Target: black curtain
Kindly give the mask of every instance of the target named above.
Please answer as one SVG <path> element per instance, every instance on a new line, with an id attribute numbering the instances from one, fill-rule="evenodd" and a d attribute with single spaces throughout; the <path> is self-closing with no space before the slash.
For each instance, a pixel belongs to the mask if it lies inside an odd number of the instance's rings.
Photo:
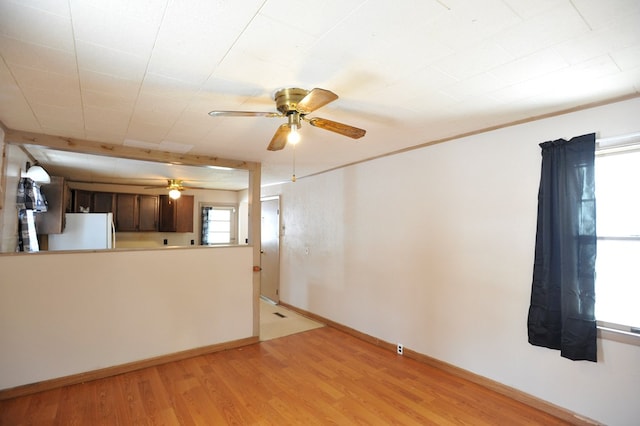
<path id="1" fill-rule="evenodd" d="M 541 143 L 542 165 L 538 201 L 538 214 L 531 302 L 528 317 L 528 336 L 531 344 L 560 350 L 561 356 L 574 360 L 597 361 L 596 350 L 595 292 L 596 224 L 594 165 L 595 151 L 595 133 L 572 138 L 569 142 L 563 139 Z"/>
<path id="2" fill-rule="evenodd" d="M 201 211 L 201 224 L 202 228 L 201 235 L 201 239 L 202 245 L 208 245 L 209 243 L 208 233 L 209 227 L 209 212 L 213 209 L 210 207 L 203 207 Z"/>

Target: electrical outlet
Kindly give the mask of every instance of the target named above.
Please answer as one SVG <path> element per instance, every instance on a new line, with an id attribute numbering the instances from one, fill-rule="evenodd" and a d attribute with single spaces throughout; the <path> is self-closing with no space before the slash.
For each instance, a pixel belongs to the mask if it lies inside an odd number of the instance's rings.
<path id="1" fill-rule="evenodd" d="M 397 354 L 402 355 L 403 355 L 403 345 L 399 343 L 397 345 Z"/>

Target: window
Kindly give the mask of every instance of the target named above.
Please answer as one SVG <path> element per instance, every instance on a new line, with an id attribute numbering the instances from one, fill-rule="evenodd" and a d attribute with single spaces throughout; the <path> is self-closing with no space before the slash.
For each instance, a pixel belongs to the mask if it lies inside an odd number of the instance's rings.
<path id="1" fill-rule="evenodd" d="M 237 244 L 237 210 L 235 206 L 221 205 L 211 205 L 201 204 L 201 245 L 231 244 Z"/>
<path id="2" fill-rule="evenodd" d="M 596 267 L 596 320 L 602 326 L 640 333 L 640 310 L 637 305 L 640 298 L 640 145 L 623 149 L 600 149 L 596 152 L 595 171 L 597 210 L 597 237 L 598 241 Z"/>

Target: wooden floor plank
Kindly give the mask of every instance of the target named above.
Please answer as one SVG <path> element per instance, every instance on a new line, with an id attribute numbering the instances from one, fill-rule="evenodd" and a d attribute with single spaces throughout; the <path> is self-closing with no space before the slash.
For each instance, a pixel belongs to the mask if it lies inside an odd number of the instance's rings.
<path id="1" fill-rule="evenodd" d="M 36 425 L 200 425 L 204 424 L 273 425 L 294 424 L 317 425 L 335 424 L 464 425 L 565 425 L 569 423 L 459 377 L 360 340 L 331 327 L 325 327 L 298 334 L 135 371 L 117 376 L 7 400 L 0 402 L 0 426 Z"/>

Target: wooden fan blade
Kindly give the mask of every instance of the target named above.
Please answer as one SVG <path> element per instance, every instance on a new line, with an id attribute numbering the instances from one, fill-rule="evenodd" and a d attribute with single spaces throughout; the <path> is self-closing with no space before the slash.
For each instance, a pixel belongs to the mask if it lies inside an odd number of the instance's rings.
<path id="1" fill-rule="evenodd" d="M 208 114 L 213 117 L 251 117 L 255 116 L 274 117 L 282 117 L 283 115 L 277 113 L 271 112 L 242 111 L 210 111 Z"/>
<path id="2" fill-rule="evenodd" d="M 289 124 L 283 124 L 279 126 L 272 139 L 267 149 L 273 151 L 282 150 L 286 146 L 287 142 L 287 137 L 290 131 Z"/>
<path id="3" fill-rule="evenodd" d="M 183 190 L 208 190 L 213 188 L 202 187 L 186 185 L 180 188 L 181 192 Z"/>
<path id="4" fill-rule="evenodd" d="M 365 130 L 341 123 L 326 119 L 315 117 L 307 120 L 312 126 L 320 128 L 334 132 L 354 139 L 358 139 L 364 136 L 366 132 Z"/>
<path id="5" fill-rule="evenodd" d="M 304 115 L 314 111 L 327 104 L 338 99 L 338 95 L 328 90 L 323 89 L 319 88 L 314 88 L 302 99 L 298 103 L 296 109 L 299 112 Z"/>

